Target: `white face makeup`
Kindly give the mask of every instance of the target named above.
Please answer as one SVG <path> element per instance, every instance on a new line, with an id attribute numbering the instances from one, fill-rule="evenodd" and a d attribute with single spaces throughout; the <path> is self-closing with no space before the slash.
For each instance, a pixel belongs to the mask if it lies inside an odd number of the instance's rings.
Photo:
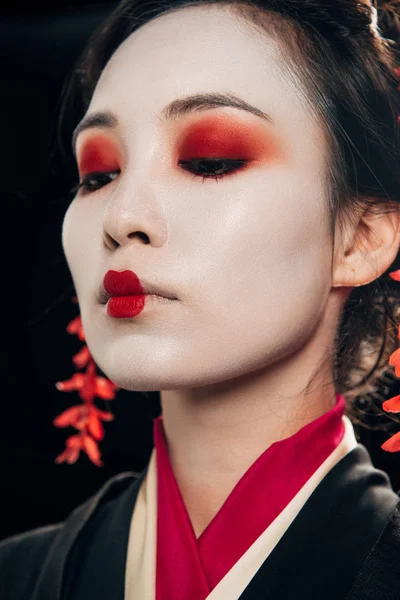
<path id="1" fill-rule="evenodd" d="M 332 240 L 330 235 L 325 181 L 328 147 L 323 128 L 317 123 L 297 88 L 285 73 L 279 49 L 268 35 L 252 37 L 250 27 L 221 7 L 188 7 L 157 18 L 133 33 L 117 50 L 102 73 L 86 115 L 111 111 L 118 121 L 117 127 L 95 127 L 82 131 L 77 138 L 77 159 L 81 177 L 92 171 L 122 171 L 107 184 L 93 192 L 80 190 L 65 214 L 62 233 L 63 248 L 74 282 L 88 347 L 100 369 L 116 384 L 128 390 L 164 390 L 210 385 L 268 367 L 302 348 L 322 321 L 331 285 Z M 112 319 L 96 296 L 107 270 L 133 270 L 140 278 L 170 290 L 178 299 L 174 302 L 149 305 L 133 319 Z M 162 109 L 172 101 L 194 94 L 229 92 L 271 116 L 272 122 L 238 108 L 221 107 L 176 116 L 174 120 L 162 121 Z M 218 156 L 249 160 L 248 164 L 216 181 L 183 169 L 177 161 Z"/>

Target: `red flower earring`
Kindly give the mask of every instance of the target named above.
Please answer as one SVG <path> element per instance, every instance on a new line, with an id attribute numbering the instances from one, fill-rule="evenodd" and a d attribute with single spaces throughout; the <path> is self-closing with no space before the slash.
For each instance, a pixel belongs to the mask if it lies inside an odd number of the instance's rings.
<path id="1" fill-rule="evenodd" d="M 391 437 L 382 444 L 381 448 L 389 452 L 395 452 L 400 451 L 400 431 Z M 400 413 L 400 395 L 397 395 L 383 402 L 382 407 L 386 412 Z M 400 378 L 400 347 L 391 354 L 389 360 L 389 364 L 394 366 L 396 377 Z M 400 269 L 399 269 L 388 274 L 394 281 L 400 281 Z M 398 339 L 400 339 L 400 324 L 398 330 Z"/>
<path id="2" fill-rule="evenodd" d="M 54 459 L 57 464 L 64 462 L 71 464 L 76 462 L 81 451 L 85 452 L 91 461 L 97 466 L 102 467 L 101 455 L 97 442 L 104 438 L 104 430 L 102 421 L 114 421 L 114 415 L 97 407 L 94 403 L 94 397 L 96 396 L 105 400 L 111 400 L 115 398 L 115 393 L 119 388 L 107 378 L 96 375 L 96 365 L 86 344 L 80 351 L 73 356 L 73 362 L 78 369 L 86 368 L 85 373 L 76 373 L 70 379 L 56 383 L 57 390 L 65 392 L 77 391 L 84 404 L 72 406 L 56 417 L 52 423 L 57 427 L 65 427 L 72 426 L 80 432 L 67 438 L 65 450 Z M 76 334 L 81 341 L 86 341 L 82 325 L 81 315 L 77 315 L 68 325 L 66 329 L 69 334 Z M 72 301 L 77 303 L 77 297 L 73 296 Z"/>
<path id="3" fill-rule="evenodd" d="M 391 437 L 382 444 L 381 448 L 389 452 L 395 452 L 400 451 L 400 431 Z M 386 412 L 400 413 L 400 395 L 397 395 L 383 402 L 382 407 Z M 389 359 L 389 364 L 395 367 L 395 376 L 400 378 L 400 347 L 394 352 L 392 353 Z M 399 269 L 388 274 L 394 281 L 400 281 L 400 269 Z M 400 65 L 394 69 L 394 73 L 399 80 L 400 78 Z M 398 335 L 398 339 L 400 339 L 400 326 L 399 324 Z M 400 123 L 400 115 L 398 115 L 396 120 Z M 397 90 L 400 91 L 400 86 L 397 86 Z"/>

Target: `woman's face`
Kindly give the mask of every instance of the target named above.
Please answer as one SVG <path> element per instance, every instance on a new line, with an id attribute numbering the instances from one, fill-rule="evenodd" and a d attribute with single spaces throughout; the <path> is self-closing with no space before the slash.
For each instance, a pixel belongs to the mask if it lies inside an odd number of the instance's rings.
<path id="1" fill-rule="evenodd" d="M 96 363 L 113 382 L 126 390 L 163 390 L 206 385 L 236 377 L 268 366 L 303 347 L 322 321 L 331 284 L 331 256 L 332 252 L 325 183 L 328 148 L 323 128 L 312 115 L 300 91 L 284 69 L 284 59 L 271 37 L 261 36 L 222 7 L 188 7 L 157 18 L 138 29 L 118 48 L 101 75 L 86 116 L 101 112 L 112 113 L 115 122 L 82 130 L 77 137 L 76 152 L 80 178 L 96 170 L 106 173 L 95 192 L 80 190 L 69 206 L 63 222 L 62 243 L 77 293 L 86 341 Z M 117 319 L 109 316 L 97 296 L 105 274 L 109 270 L 132 270 L 143 280 L 168 289 L 177 301 L 150 303 L 134 318 Z M 174 111 L 166 118 L 165 107 L 181 98 L 203 94 L 232 94 L 270 116 L 265 118 L 235 107 L 216 107 L 199 110 Z M 243 166 L 217 180 L 184 169 L 178 161 L 214 157 L 246 160 Z"/>

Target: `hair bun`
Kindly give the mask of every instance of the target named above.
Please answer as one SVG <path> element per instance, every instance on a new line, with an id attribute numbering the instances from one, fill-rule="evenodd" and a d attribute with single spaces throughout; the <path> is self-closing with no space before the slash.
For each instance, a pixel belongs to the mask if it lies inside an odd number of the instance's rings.
<path id="1" fill-rule="evenodd" d="M 397 57 L 400 62 L 400 0 L 376 0 L 375 6 L 378 12 L 378 24 L 382 37 L 392 40 L 395 44 L 395 49 L 397 53 Z"/>

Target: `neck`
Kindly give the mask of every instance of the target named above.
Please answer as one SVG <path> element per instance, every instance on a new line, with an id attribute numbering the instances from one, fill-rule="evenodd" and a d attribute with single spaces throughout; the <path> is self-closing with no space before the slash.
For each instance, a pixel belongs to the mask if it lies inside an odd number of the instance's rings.
<path id="1" fill-rule="evenodd" d="M 197 537 L 201 533 L 219 509 L 235 485 L 255 460 L 273 443 L 293 435 L 300 429 L 326 412 L 335 404 L 336 397 L 333 382 L 323 384 L 322 377 L 331 372 L 331 364 L 327 364 L 324 372 L 320 374 L 319 381 L 314 380 L 314 389 L 306 393 L 298 391 L 307 385 L 311 374 L 305 367 L 305 356 L 303 350 L 302 359 L 295 355 L 271 368 L 251 373 L 236 379 L 199 388 L 161 391 L 163 422 L 171 465 Z"/>

